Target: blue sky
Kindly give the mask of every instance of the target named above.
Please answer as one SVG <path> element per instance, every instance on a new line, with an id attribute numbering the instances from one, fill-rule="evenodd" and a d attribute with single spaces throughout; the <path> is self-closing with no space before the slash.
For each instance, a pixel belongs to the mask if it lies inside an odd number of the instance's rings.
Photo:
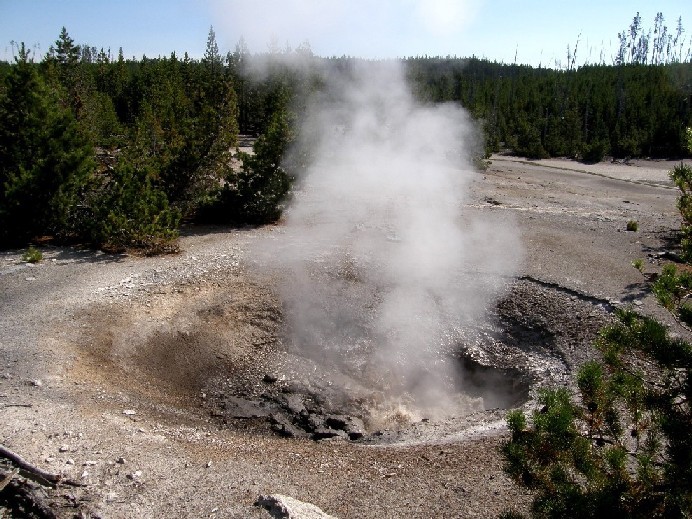
<path id="1" fill-rule="evenodd" d="M 76 42 L 111 50 L 115 55 L 121 46 L 126 57 L 156 56 L 187 52 L 194 58 L 203 54 L 210 25 L 214 27 L 221 51 L 233 50 L 240 37 L 244 37 L 253 53 L 267 51 L 271 41 L 295 47 L 307 40 L 314 53 L 322 56 L 347 55 L 371 58 L 428 55 L 476 56 L 506 62 L 515 62 L 549 66 L 566 62 L 567 46 L 573 47 L 579 38 L 577 62 L 598 62 L 602 56 L 610 63 L 617 48 L 617 33 L 627 28 L 638 10 L 645 29 L 651 28 L 657 11 L 663 12 L 669 30 L 675 30 L 678 17 L 682 16 L 687 38 L 692 38 L 692 1 L 688 0 L 580 0 L 572 2 L 537 0 L 247 0 L 0 0 L 0 59 L 12 59 L 11 41 L 22 41 L 41 58 L 65 25 Z"/>

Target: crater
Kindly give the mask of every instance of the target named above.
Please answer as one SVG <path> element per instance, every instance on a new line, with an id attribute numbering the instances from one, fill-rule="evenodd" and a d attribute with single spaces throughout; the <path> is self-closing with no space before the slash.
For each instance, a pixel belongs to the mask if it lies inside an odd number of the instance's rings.
<path id="1" fill-rule="evenodd" d="M 161 404 L 210 417 L 220 425 L 257 434 L 277 434 L 288 437 L 376 442 L 383 437 L 388 442 L 413 425 L 434 424 L 448 419 L 474 416 L 519 407 L 529 402 L 539 386 L 568 381 L 570 370 L 594 354 L 590 345 L 601 326 L 609 320 L 609 309 L 605 303 L 526 279 L 512 283 L 485 323 L 467 327 L 446 347 L 425 356 L 414 371 L 397 372 L 397 362 L 379 363 L 375 340 L 345 338 L 343 349 L 332 343 L 330 355 L 313 348 L 301 348 L 288 340 L 280 302 L 264 284 L 233 280 L 227 286 L 192 294 L 170 293 L 165 298 L 166 304 L 153 302 L 146 313 L 140 308 L 100 316 L 102 326 L 91 326 L 92 333 L 81 342 L 88 345 L 89 370 L 80 370 L 80 377 L 90 375 L 95 381 L 154 407 Z M 93 310 L 88 317 L 92 324 L 99 321 L 99 312 Z"/>

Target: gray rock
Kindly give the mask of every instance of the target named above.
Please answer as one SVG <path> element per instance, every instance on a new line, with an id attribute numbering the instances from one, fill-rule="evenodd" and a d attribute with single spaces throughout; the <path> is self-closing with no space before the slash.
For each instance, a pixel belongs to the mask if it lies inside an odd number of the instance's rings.
<path id="1" fill-rule="evenodd" d="M 306 410 L 302 396 L 298 394 L 287 394 L 282 396 L 281 400 L 285 407 L 293 414 L 298 415 L 302 413 Z"/>
<path id="2" fill-rule="evenodd" d="M 343 431 L 348 435 L 349 439 L 354 440 L 362 438 L 367 433 L 363 421 L 360 419 L 355 417 L 343 415 L 328 415 L 325 420 L 325 425 L 330 428 Z"/>
<path id="3" fill-rule="evenodd" d="M 306 429 L 310 431 L 325 427 L 324 416 L 320 414 L 309 414 L 305 419 Z"/>
<path id="4" fill-rule="evenodd" d="M 256 506 L 260 506 L 266 508 L 272 517 L 279 519 L 336 519 L 336 517 L 327 514 L 318 507 L 312 504 L 301 501 L 291 497 L 279 494 L 274 494 L 270 495 L 260 495 L 255 503 Z"/>
<path id="5" fill-rule="evenodd" d="M 222 406 L 224 410 L 224 414 L 232 418 L 241 419 L 261 418 L 270 416 L 270 410 L 265 407 L 262 407 L 258 401 L 249 400 L 237 397 L 228 396 L 222 403 Z"/>
<path id="6" fill-rule="evenodd" d="M 289 419 L 283 415 L 279 414 L 272 414 L 270 417 L 271 425 L 271 429 L 282 436 L 292 438 L 306 436 L 305 432 L 291 423 Z"/>

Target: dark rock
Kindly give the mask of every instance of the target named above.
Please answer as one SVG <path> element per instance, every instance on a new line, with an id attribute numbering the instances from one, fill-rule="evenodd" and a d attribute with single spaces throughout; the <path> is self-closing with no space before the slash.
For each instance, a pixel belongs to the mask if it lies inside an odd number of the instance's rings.
<path id="1" fill-rule="evenodd" d="M 330 439 L 338 437 L 345 439 L 348 437 L 344 431 L 323 427 L 314 430 L 312 435 L 313 439 L 318 440 Z"/>
<path id="2" fill-rule="evenodd" d="M 325 418 L 325 424 L 329 427 L 335 429 L 344 430 L 348 422 L 349 417 L 342 415 L 330 415 Z"/>
<path id="3" fill-rule="evenodd" d="M 275 432 L 281 436 L 288 438 L 294 438 L 305 437 L 306 433 L 300 429 L 289 423 L 277 423 L 271 425 L 271 429 Z"/>
<path id="4" fill-rule="evenodd" d="M 281 396 L 280 401 L 283 406 L 294 415 L 300 415 L 306 412 L 304 401 L 302 396 L 298 394 L 287 394 Z"/>
<path id="5" fill-rule="evenodd" d="M 263 380 L 265 383 L 272 384 L 278 381 L 278 376 L 268 373 L 264 375 Z"/>
<path id="6" fill-rule="evenodd" d="M 367 433 L 363 421 L 360 419 L 355 417 L 343 415 L 328 415 L 325 420 L 325 425 L 329 428 L 343 431 L 348 435 L 349 439 L 354 440 L 362 438 Z"/>

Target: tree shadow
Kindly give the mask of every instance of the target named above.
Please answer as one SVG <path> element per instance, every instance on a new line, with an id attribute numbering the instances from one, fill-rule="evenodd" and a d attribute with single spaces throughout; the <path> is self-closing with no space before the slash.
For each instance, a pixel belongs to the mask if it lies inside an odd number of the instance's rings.
<path id="1" fill-rule="evenodd" d="M 664 229 L 666 230 L 655 231 L 648 233 L 656 237 L 661 246 L 654 247 L 646 246 L 642 248 L 643 252 L 652 255 L 665 256 L 665 254 L 677 255 L 678 257 L 682 247 L 680 245 L 682 237 L 681 233 L 679 229 Z"/>
<path id="2" fill-rule="evenodd" d="M 119 263 L 130 257 L 126 254 L 120 253 L 108 253 L 98 250 L 73 248 L 69 246 L 64 248 L 54 248 L 57 252 L 51 259 L 73 263 L 81 263 L 102 264 Z"/>
<path id="3" fill-rule="evenodd" d="M 647 282 L 637 283 L 633 283 L 626 286 L 624 291 L 625 295 L 621 299 L 622 302 L 631 304 L 635 302 L 644 298 L 651 293 L 651 288 L 647 277 Z"/>
<path id="4" fill-rule="evenodd" d="M 234 234 L 251 232 L 259 228 L 274 224 L 260 225 L 252 225 L 246 224 L 242 225 L 234 224 L 186 224 L 180 228 L 179 233 L 180 237 L 194 237 L 210 235 L 225 234 Z"/>

